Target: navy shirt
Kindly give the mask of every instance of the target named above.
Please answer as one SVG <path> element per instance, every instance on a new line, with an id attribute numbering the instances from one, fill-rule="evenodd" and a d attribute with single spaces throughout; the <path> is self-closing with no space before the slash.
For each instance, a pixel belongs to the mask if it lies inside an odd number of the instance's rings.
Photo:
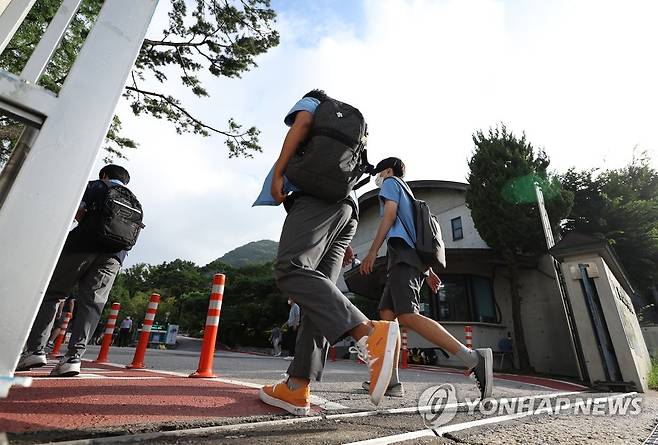
<path id="1" fill-rule="evenodd" d="M 86 235 L 80 228 L 84 223 L 84 215 L 82 221 L 68 235 L 64 248 L 69 251 L 93 253 L 107 253 L 112 254 L 121 264 L 124 261 L 128 251 L 109 251 L 93 239 L 89 239 Z M 83 196 L 80 208 L 88 208 L 95 204 L 102 204 L 105 198 L 107 191 L 107 185 L 100 180 L 97 180 L 89 182 Z M 119 180 L 110 180 L 113 182 L 123 185 Z"/>

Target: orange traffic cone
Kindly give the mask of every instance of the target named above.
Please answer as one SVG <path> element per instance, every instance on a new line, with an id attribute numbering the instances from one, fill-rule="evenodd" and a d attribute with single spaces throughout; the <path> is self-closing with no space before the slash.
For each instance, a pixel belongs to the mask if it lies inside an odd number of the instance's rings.
<path id="1" fill-rule="evenodd" d="M 217 376 L 213 372 L 212 368 L 214 356 L 216 339 L 217 336 L 225 283 L 225 274 L 215 274 L 213 278 L 213 283 L 205 327 L 200 359 L 197 371 L 188 377 L 201 378 L 212 378 Z"/>

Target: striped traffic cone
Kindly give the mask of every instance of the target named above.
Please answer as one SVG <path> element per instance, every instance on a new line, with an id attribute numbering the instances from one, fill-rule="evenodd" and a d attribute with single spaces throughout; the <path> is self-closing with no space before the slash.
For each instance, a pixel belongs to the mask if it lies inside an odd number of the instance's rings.
<path id="1" fill-rule="evenodd" d="M 132 363 L 125 367 L 129 369 L 141 369 L 145 367 L 144 362 L 145 353 L 148 345 L 152 326 L 156 315 L 160 298 L 159 294 L 155 293 L 151 295 L 143 323 L 138 343 Z"/>
<path id="2" fill-rule="evenodd" d="M 472 327 L 468 325 L 464 327 L 465 333 L 465 338 L 466 342 L 465 344 L 467 348 L 472 349 L 473 345 L 472 338 L 473 340 Z"/>
<path id="3" fill-rule="evenodd" d="M 329 350 L 329 355 L 331 363 L 336 361 L 337 351 L 336 353 L 336 348 L 335 346 L 331 346 Z"/>
<path id="4" fill-rule="evenodd" d="M 109 349 L 111 344 L 115 326 L 118 317 L 118 313 L 120 309 L 120 303 L 113 303 L 106 323 L 102 345 L 95 363 L 105 363 L 108 361 L 108 357 Z"/>
<path id="5" fill-rule="evenodd" d="M 64 319 L 58 335 L 54 344 L 53 349 L 50 354 L 51 357 L 55 357 L 59 354 L 61 346 L 63 343 L 68 327 L 68 325 L 72 317 L 72 313 L 67 311 L 64 315 Z"/>
<path id="6" fill-rule="evenodd" d="M 191 374 L 189 377 L 198 378 L 212 378 L 217 376 L 213 372 L 212 368 L 214 356 L 216 339 L 217 336 L 225 283 L 225 274 L 215 274 L 213 278 L 213 282 L 205 327 L 200 359 L 197 371 Z"/>

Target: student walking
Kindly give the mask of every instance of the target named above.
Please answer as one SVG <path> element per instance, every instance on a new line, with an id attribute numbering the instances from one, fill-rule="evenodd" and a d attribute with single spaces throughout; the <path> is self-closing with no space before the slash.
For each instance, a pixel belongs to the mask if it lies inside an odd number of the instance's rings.
<path id="1" fill-rule="evenodd" d="M 277 357 L 281 356 L 281 348 L 280 346 L 282 335 L 281 329 L 277 326 L 274 326 L 270 333 L 269 340 L 273 346 L 273 357 Z"/>
<path id="2" fill-rule="evenodd" d="M 372 384 L 370 390 L 371 400 L 376 405 L 380 402 L 393 370 L 398 365 L 393 360 L 399 335 L 398 323 L 393 321 L 371 321 L 337 288 L 336 284 L 347 248 L 356 230 L 358 214 L 356 201 L 348 196 L 361 175 L 361 158 L 348 165 L 322 156 L 340 153 L 363 153 L 365 138 L 365 122 L 358 110 L 328 97 L 322 90 L 312 90 L 296 103 L 283 120 L 290 128 L 285 138 L 282 149 L 271 176 L 271 195 L 276 203 L 285 202 L 288 213 L 282 229 L 275 268 L 276 283 L 283 294 L 294 299 L 301 309 L 301 321 L 298 331 L 294 358 L 287 371 L 288 378 L 282 382 L 262 387 L 259 398 L 265 403 L 282 408 L 296 415 L 307 415 L 310 411 L 310 380 L 320 381 L 330 345 L 347 336 L 355 338 L 358 347 L 366 359 Z M 292 195 L 286 197 L 284 172 L 296 187 Z M 314 170 L 305 163 L 317 159 L 319 169 Z M 337 201 L 330 197 L 340 195 Z"/>
<path id="3" fill-rule="evenodd" d="M 129 345 L 130 339 L 130 334 L 132 329 L 133 323 L 131 316 L 127 316 L 121 321 L 118 337 L 116 341 L 119 347 L 125 347 Z"/>
<path id="4" fill-rule="evenodd" d="M 460 359 L 475 378 L 483 399 L 491 396 L 493 385 L 493 356 L 490 348 L 471 350 L 458 341 L 436 321 L 420 314 L 420 293 L 424 279 L 434 294 L 437 291 L 441 281 L 432 269 L 423 264 L 416 251 L 416 234 L 413 204 L 414 197 L 410 189 L 403 179 L 405 172 L 405 164 L 398 158 L 391 157 L 383 160 L 375 167 L 376 183 L 380 188 L 379 192 L 381 221 L 367 256 L 363 260 L 360 267 L 360 272 L 365 275 L 371 273 L 379 250 L 385 240 L 387 240 L 387 279 L 379 307 L 381 320 L 393 320 L 398 319 L 401 325 L 415 331 L 427 340 Z M 403 388 L 395 368 L 386 394 L 400 396 L 404 394 Z M 364 382 L 364 388 L 369 388 L 371 382 Z"/>
<path id="5" fill-rule="evenodd" d="M 298 330 L 301 320 L 300 307 L 290 298 L 288 298 L 288 303 L 290 306 L 289 317 L 286 323 L 288 328 L 287 335 L 287 339 L 288 355 L 291 360 L 295 355 L 295 348 L 297 337 Z"/>
<path id="6" fill-rule="evenodd" d="M 44 349 L 54 320 L 58 301 L 64 298 L 77 284 L 76 314 L 70 327 L 71 333 L 67 352 L 51 372 L 50 376 L 65 377 L 79 375 L 81 359 L 97 325 L 115 279 L 128 250 L 133 246 L 142 227 L 142 207 L 132 193 L 125 187 L 130 179 L 129 173 L 122 167 L 108 164 L 99 171 L 99 180 L 89 182 L 75 219 L 80 223 L 69 234 L 28 337 L 25 350 L 20 359 L 16 371 L 24 371 L 47 365 L 47 360 Z"/>

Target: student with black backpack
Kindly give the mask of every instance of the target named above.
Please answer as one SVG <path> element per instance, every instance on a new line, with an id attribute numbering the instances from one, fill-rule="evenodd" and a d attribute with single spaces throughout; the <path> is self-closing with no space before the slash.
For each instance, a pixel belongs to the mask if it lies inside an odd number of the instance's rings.
<path id="1" fill-rule="evenodd" d="M 283 294 L 294 299 L 301 309 L 301 323 L 298 331 L 295 356 L 287 371 L 288 377 L 285 381 L 263 387 L 260 392 L 260 400 L 298 415 L 307 415 L 310 411 L 310 382 L 321 378 L 329 346 L 347 336 L 353 336 L 366 357 L 372 386 L 370 393 L 374 405 L 380 402 L 396 364 L 393 359 L 399 335 L 398 324 L 394 322 L 369 320 L 336 286 L 348 246 L 356 230 L 358 213 L 356 200 L 349 197 L 362 175 L 368 172 L 365 156 L 366 129 L 363 117 L 357 109 L 328 97 L 323 91 L 313 90 L 305 95 L 287 114 L 284 121 L 290 127 L 272 175 L 271 195 L 275 203 L 285 202 L 288 213 L 282 230 L 275 268 L 276 283 Z M 285 194 L 287 180 L 294 186 L 292 195 Z"/>
<path id="2" fill-rule="evenodd" d="M 380 247 L 387 239 L 387 279 L 379 307 L 381 320 L 399 320 L 401 325 L 413 330 L 432 343 L 460 359 L 475 378 L 483 400 L 491 396 L 493 385 L 493 358 L 491 348 L 470 350 L 456 339 L 436 321 L 420 314 L 420 291 L 425 279 L 433 294 L 437 292 L 441 282 L 434 271 L 445 264 L 444 246 L 437 220 L 431 213 L 425 202 L 416 200 L 410 188 L 403 179 L 406 165 L 398 158 L 390 157 L 379 162 L 373 171 L 378 174 L 376 184 L 381 188 L 379 193 L 381 221 L 367 256 L 361 261 L 360 272 L 365 275 L 371 273 Z M 388 396 L 404 396 L 404 390 L 395 371 L 386 392 Z M 370 382 L 365 382 L 362 387 L 369 390 Z"/>
<path id="3" fill-rule="evenodd" d="M 27 340 L 25 350 L 15 371 L 24 371 L 46 365 L 45 345 L 54 320 L 58 302 L 66 297 L 77 284 L 78 290 L 76 302 L 77 312 L 70 325 L 71 335 L 66 353 L 52 371 L 50 376 L 65 377 L 79 375 L 82 357 L 97 325 L 116 276 L 127 253 L 134 245 L 143 226 L 141 204 L 126 186 L 130 179 L 128 171 L 117 165 L 107 165 L 100 170 L 99 179 L 88 183 L 79 209 L 75 217 L 79 224 L 69 233 Z"/>

